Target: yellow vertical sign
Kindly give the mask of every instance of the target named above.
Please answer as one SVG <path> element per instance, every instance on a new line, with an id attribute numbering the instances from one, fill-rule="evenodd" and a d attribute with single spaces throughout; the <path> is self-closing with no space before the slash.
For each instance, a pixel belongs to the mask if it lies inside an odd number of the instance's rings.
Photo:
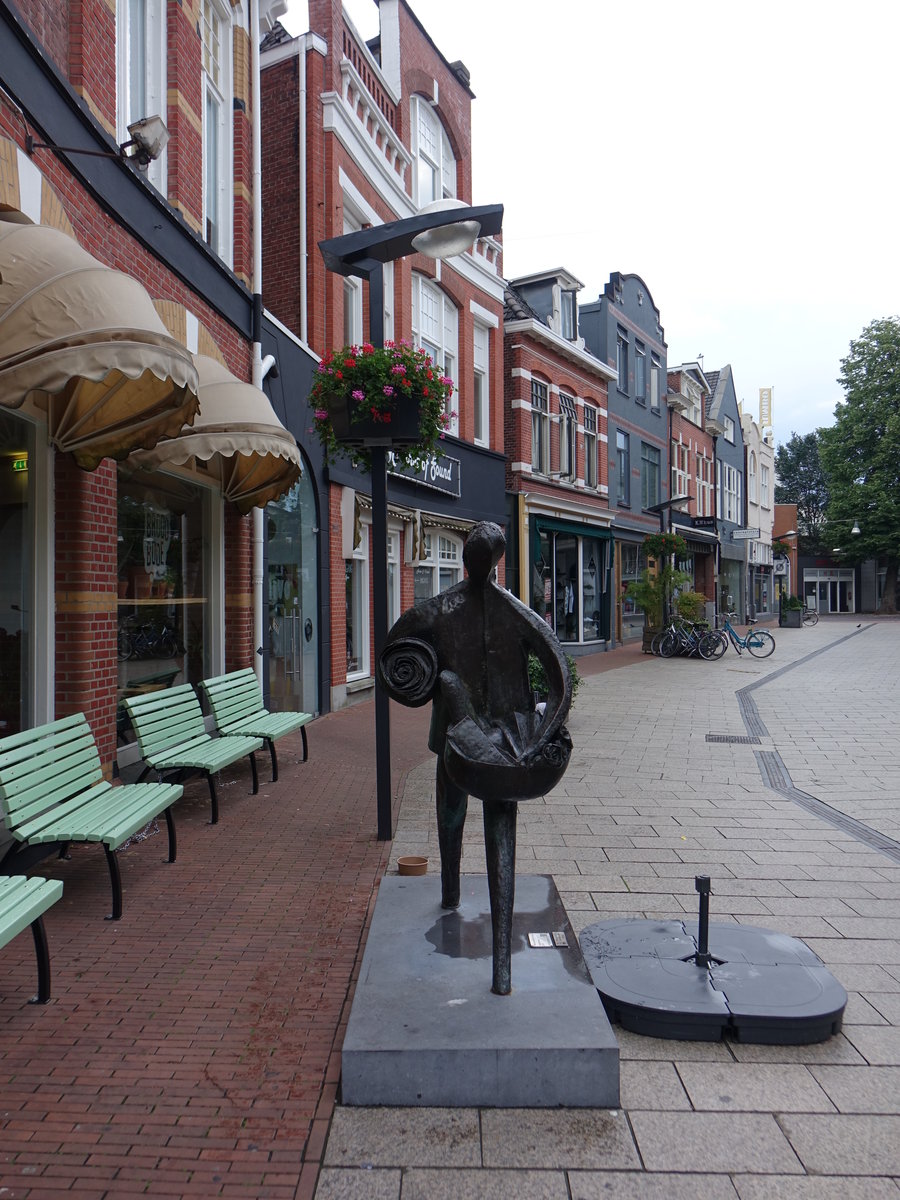
<path id="1" fill-rule="evenodd" d="M 772 427 L 772 404 L 773 388 L 759 388 L 759 406 L 760 418 L 759 423 L 761 428 Z"/>

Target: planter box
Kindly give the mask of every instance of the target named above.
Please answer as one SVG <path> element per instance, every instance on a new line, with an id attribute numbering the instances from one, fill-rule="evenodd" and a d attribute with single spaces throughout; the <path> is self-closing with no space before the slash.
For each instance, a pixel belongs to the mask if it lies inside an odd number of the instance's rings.
<path id="1" fill-rule="evenodd" d="M 792 628 L 801 628 L 802 624 L 802 610 L 794 609 L 783 611 L 781 615 L 781 623 L 783 627 Z"/>
<path id="2" fill-rule="evenodd" d="M 394 408 L 390 421 L 376 420 L 370 417 L 352 420 L 351 416 L 359 407 L 358 402 L 349 396 L 342 402 L 329 406 L 329 415 L 335 436 L 343 445 L 360 447 L 378 445 L 391 446 L 418 445 L 421 441 L 419 400 L 415 397 L 401 398 Z"/>

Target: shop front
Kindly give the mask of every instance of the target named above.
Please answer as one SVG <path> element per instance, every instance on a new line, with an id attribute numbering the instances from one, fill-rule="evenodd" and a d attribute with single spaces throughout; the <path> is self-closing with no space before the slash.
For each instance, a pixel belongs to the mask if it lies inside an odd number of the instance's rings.
<path id="1" fill-rule="evenodd" d="M 718 592 L 718 613 L 723 616 L 730 613 L 737 613 L 737 620 L 744 621 L 744 574 L 745 570 L 743 549 L 724 541 L 721 546 L 717 586 Z"/>
<path id="2" fill-rule="evenodd" d="M 640 580 L 642 573 L 648 568 L 648 561 L 643 545 L 643 536 L 638 540 L 629 540 L 627 532 L 617 534 L 615 545 L 617 592 L 616 635 L 618 642 L 623 643 L 642 637 L 645 624 L 645 615 L 632 596 L 628 595 L 629 584 Z"/>
<path id="3" fill-rule="evenodd" d="M 576 654 L 603 648 L 611 639 L 611 535 L 609 530 L 590 525 L 538 516 L 532 517 L 530 536 L 531 588 L 530 605 L 554 630 L 569 652 Z"/>

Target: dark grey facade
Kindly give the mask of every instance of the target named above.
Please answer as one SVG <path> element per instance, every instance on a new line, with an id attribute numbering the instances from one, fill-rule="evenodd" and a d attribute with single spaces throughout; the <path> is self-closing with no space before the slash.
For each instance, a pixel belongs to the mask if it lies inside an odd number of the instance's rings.
<path id="1" fill-rule="evenodd" d="M 660 315 L 646 284 L 638 275 L 613 272 L 599 300 L 579 307 L 580 331 L 590 352 L 617 371 L 617 380 L 609 384 L 608 427 L 609 506 L 614 515 L 613 529 L 616 549 L 616 637 L 624 642 L 642 634 L 644 616 L 623 596 L 629 582 L 638 576 L 645 563 L 642 549 L 643 537 L 664 527 L 668 515 L 648 510 L 669 498 L 669 420 L 666 402 L 667 349 Z"/>
<path id="2" fill-rule="evenodd" d="M 747 541 L 734 533 L 744 528 L 745 514 L 745 457 L 740 415 L 731 366 L 727 365 L 720 370 L 705 372 L 711 391 L 708 403 L 706 429 L 715 435 L 716 459 L 716 490 L 717 520 L 720 543 L 717 599 L 719 612 L 735 611 L 740 619 L 744 620 L 744 582 Z"/>

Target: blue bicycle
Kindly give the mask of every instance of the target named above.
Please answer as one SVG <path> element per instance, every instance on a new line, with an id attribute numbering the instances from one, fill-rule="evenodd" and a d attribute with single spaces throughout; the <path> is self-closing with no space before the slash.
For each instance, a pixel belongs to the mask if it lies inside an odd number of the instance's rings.
<path id="1" fill-rule="evenodd" d="M 749 628 L 743 638 L 738 633 L 732 625 L 729 618 L 736 614 L 726 614 L 723 629 L 711 631 L 702 639 L 700 654 L 706 658 L 718 658 L 724 654 L 730 642 L 739 656 L 745 648 L 754 657 L 764 658 L 772 654 L 776 644 L 773 635 L 763 628 L 755 627 Z"/>

